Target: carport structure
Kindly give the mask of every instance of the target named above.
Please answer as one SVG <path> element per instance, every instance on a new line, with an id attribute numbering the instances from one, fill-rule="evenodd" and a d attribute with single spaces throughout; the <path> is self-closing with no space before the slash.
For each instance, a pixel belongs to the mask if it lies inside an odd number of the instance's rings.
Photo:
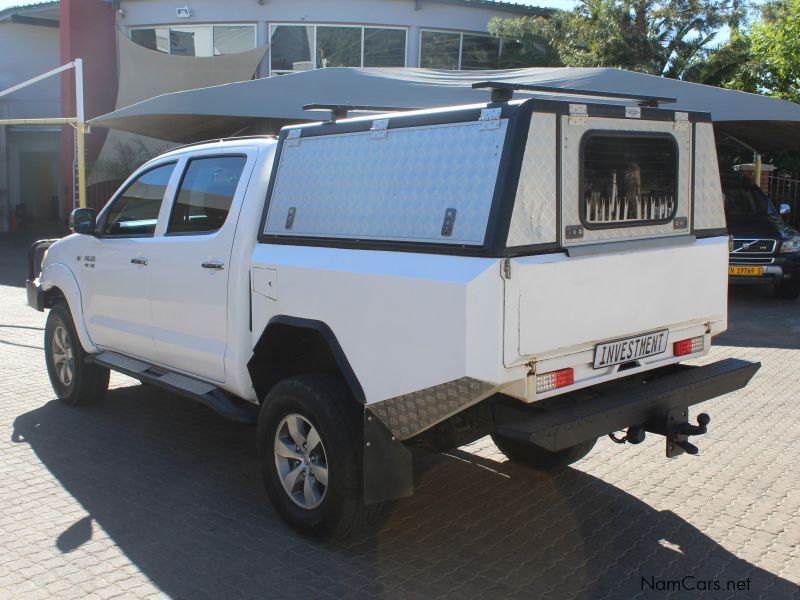
<path id="1" fill-rule="evenodd" d="M 489 100 L 487 91 L 472 89 L 472 84 L 482 80 L 626 94 L 671 97 L 678 100 L 670 109 L 711 112 L 718 138 L 724 136 L 737 140 L 758 153 L 797 146 L 800 139 L 800 105 L 774 98 L 611 68 L 534 68 L 500 71 L 444 71 L 415 69 L 328 68 L 161 95 L 93 119 L 91 124 L 182 143 L 248 133 L 276 133 L 283 125 L 318 120 L 318 115 L 303 110 L 302 106 L 310 103 L 363 105 L 423 108 L 483 102 Z M 554 98 L 557 94 L 517 92 L 514 97 Z"/>

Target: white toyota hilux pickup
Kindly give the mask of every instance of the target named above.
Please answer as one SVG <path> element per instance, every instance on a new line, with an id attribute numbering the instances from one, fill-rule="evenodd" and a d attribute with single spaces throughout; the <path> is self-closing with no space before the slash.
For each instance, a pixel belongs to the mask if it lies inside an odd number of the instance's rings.
<path id="1" fill-rule="evenodd" d="M 33 244 L 29 258 L 28 303 L 40 310 L 49 309 L 45 335 L 46 366 L 57 397 L 74 406 L 103 398 L 111 369 L 201 401 L 228 418 L 257 424 L 257 440 L 267 494 L 283 518 L 300 530 L 331 536 L 347 535 L 378 504 L 413 492 L 410 444 L 445 450 L 490 434 L 507 458 L 546 470 L 560 469 L 586 455 L 600 435 L 635 444 L 648 433 L 665 436 L 667 457 L 698 452 L 688 437 L 707 432 L 708 416 L 689 422 L 688 407 L 744 387 L 760 365 L 731 358 L 697 367 L 679 363 L 708 353 L 712 337 L 726 329 L 728 243 L 712 125 L 707 114 L 666 110 L 653 98 L 552 97 L 521 100 L 511 99 L 512 85 L 490 84 L 491 103 L 338 119 L 346 109 L 334 107 L 331 121 L 284 128 L 279 135 L 220 140 L 174 149 L 138 168 L 100 212 L 76 208 L 72 217 L 73 236 Z"/>

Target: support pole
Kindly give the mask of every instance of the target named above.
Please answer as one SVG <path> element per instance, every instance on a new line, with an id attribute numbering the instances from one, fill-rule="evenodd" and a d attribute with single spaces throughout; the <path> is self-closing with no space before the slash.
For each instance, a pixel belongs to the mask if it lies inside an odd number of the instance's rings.
<path id="1" fill-rule="evenodd" d="M 75 72 L 76 108 L 76 144 L 78 179 L 78 206 L 82 208 L 87 206 L 86 173 L 85 154 L 85 134 L 88 132 L 85 124 L 83 79 L 83 70 L 82 59 L 78 58 L 74 60 Z"/>
<path id="2" fill-rule="evenodd" d="M 754 183 L 760 188 L 762 187 L 761 183 L 762 161 L 762 155 L 757 152 L 754 155 Z"/>

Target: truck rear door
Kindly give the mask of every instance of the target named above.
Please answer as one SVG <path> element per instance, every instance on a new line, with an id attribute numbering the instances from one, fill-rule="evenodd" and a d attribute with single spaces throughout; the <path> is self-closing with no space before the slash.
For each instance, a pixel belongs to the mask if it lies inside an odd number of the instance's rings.
<path id="1" fill-rule="evenodd" d="M 715 323 L 714 328 L 724 329 L 727 294 L 727 241 L 711 123 L 691 123 L 687 114 L 653 110 L 647 120 L 639 107 L 627 107 L 623 118 L 587 115 L 586 105 L 571 105 L 569 114 L 533 114 L 507 246 L 520 252 L 506 262 L 504 356 L 506 366 L 583 352 L 581 361 L 594 363 L 594 349 L 604 342 Z M 659 341 L 661 356 L 671 355 L 672 332 Z M 538 247 L 557 246 L 562 252 L 536 252 Z M 638 345 L 654 344 L 644 336 Z M 705 152 L 695 164 L 695 152 Z"/>

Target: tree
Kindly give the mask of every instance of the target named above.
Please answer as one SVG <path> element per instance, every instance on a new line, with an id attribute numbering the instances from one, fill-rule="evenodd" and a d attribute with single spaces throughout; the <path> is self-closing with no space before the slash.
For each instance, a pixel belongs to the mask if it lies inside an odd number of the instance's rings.
<path id="1" fill-rule="evenodd" d="M 762 18 L 752 25 L 749 33 L 750 51 L 750 61 L 742 67 L 734 83 L 738 83 L 740 88 L 745 88 L 755 82 L 758 91 L 800 103 L 800 0 L 778 0 L 765 5 L 762 9 Z"/>
<path id="2" fill-rule="evenodd" d="M 496 18 L 490 22 L 490 32 L 501 37 L 519 39 L 532 46 L 541 45 L 543 40 L 550 46 L 556 59 L 552 63 L 580 67 L 615 67 L 667 77 L 682 78 L 708 59 L 710 45 L 723 25 L 738 25 L 745 12 L 741 0 L 726 1 L 714 0 L 679 0 L 675 2 L 661 2 L 653 0 L 584 0 L 573 11 L 556 13 L 549 18 L 539 17 L 500 20 Z"/>

